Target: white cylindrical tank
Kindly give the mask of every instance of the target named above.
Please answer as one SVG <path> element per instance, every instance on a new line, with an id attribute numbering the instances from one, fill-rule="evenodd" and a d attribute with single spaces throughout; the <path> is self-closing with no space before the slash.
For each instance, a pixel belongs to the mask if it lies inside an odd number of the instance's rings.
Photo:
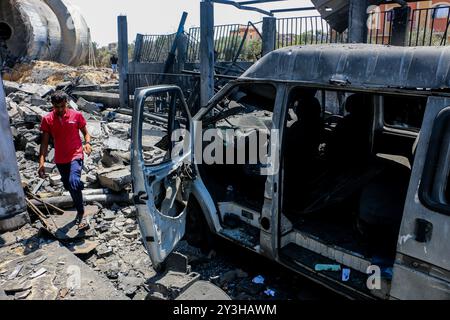
<path id="1" fill-rule="evenodd" d="M 56 61 L 64 64 L 77 66 L 85 62 L 88 55 L 90 42 L 89 29 L 84 19 L 78 9 L 65 0 L 0 0 L 0 40 L 4 41 L 10 54 L 15 57 L 23 57 L 32 59 Z"/>

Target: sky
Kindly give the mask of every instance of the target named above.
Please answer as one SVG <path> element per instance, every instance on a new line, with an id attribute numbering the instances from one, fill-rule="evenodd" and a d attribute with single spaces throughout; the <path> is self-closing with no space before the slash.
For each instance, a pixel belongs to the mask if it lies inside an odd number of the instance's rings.
<path id="1" fill-rule="evenodd" d="M 146 34 L 168 34 L 176 31 L 183 11 L 189 12 L 185 28 L 200 25 L 200 0 L 67 0 L 80 10 L 91 30 L 92 40 L 103 46 L 117 41 L 117 15 L 126 15 L 128 22 L 128 35 L 130 43 L 134 40 L 137 33 Z M 215 18 L 215 25 L 222 24 L 240 23 L 247 24 L 248 21 L 257 22 L 261 21 L 264 15 L 256 12 L 240 10 L 228 5 L 214 4 Z M 257 5 L 257 7 L 265 9 L 309 7 L 314 5 L 308 0 L 286 0 L 278 2 Z M 318 15 L 317 11 L 298 12 L 298 11 L 275 15 L 280 17 Z"/>

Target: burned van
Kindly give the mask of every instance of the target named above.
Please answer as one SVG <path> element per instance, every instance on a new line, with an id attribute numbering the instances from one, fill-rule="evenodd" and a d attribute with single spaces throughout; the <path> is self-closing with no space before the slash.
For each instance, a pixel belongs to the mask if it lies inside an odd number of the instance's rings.
<path id="1" fill-rule="evenodd" d="M 133 119 L 132 166 L 134 196 L 144 243 L 155 266 L 160 267 L 181 238 L 201 243 L 206 230 L 267 257 L 349 298 L 368 299 L 450 299 L 450 48 L 413 48 L 364 45 L 311 45 L 277 50 L 263 57 L 239 78 L 229 83 L 195 115 L 190 114 L 181 90 L 175 86 L 142 87 L 136 91 Z M 165 125 L 155 127 L 156 117 Z"/>

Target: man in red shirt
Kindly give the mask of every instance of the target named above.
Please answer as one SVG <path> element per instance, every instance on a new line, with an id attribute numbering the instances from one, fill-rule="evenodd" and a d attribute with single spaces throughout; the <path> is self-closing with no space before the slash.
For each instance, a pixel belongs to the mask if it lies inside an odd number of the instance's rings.
<path id="1" fill-rule="evenodd" d="M 38 173 L 42 179 L 45 175 L 45 170 L 44 166 L 45 160 L 48 150 L 49 138 L 53 138 L 55 150 L 55 162 L 61 175 L 64 186 L 70 193 L 77 211 L 77 217 L 76 221 L 79 230 L 85 229 L 89 227 L 84 218 L 84 209 L 82 191 L 84 186 L 81 180 L 81 172 L 83 165 L 84 155 L 83 151 L 89 156 L 91 153 L 90 136 L 86 127 L 86 121 L 81 113 L 68 108 L 66 93 L 58 91 L 52 95 L 51 100 L 54 110 L 44 117 L 41 123 L 42 139 L 40 151 Z M 83 147 L 79 132 L 84 135 L 85 145 Z"/>

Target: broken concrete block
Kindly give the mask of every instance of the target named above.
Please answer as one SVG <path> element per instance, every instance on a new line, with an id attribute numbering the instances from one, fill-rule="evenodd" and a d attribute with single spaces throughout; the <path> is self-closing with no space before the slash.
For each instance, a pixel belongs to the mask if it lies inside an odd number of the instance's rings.
<path id="1" fill-rule="evenodd" d="M 51 149 L 50 149 L 47 155 L 47 160 L 51 163 L 55 162 L 54 161 L 55 153 L 55 149 L 53 148 Z"/>
<path id="2" fill-rule="evenodd" d="M 123 161 L 117 154 L 112 151 L 108 149 L 106 149 L 105 151 L 104 149 L 103 155 L 101 160 L 103 165 L 108 168 L 119 165 L 123 165 Z"/>
<path id="3" fill-rule="evenodd" d="M 70 108 L 76 111 L 79 111 L 78 105 L 72 100 L 70 98 L 68 103 Z"/>
<path id="4" fill-rule="evenodd" d="M 56 175 L 52 175 L 49 177 L 50 183 L 52 186 L 56 186 L 62 183 L 62 177 L 58 174 L 54 174 Z"/>
<path id="5" fill-rule="evenodd" d="M 87 127 L 89 134 L 90 132 L 91 137 L 98 138 L 100 138 L 103 134 L 101 123 L 98 121 L 89 120 L 88 122 L 87 120 Z"/>
<path id="6" fill-rule="evenodd" d="M 113 253 L 112 249 L 104 244 L 102 244 L 96 248 L 98 258 L 103 258 L 112 255 Z"/>
<path id="7" fill-rule="evenodd" d="M 129 239 L 132 239 L 133 240 L 138 238 L 139 236 L 139 232 L 136 230 L 129 232 L 125 232 L 124 231 L 123 236 Z"/>
<path id="8" fill-rule="evenodd" d="M 98 172 L 98 177 L 99 181 L 102 186 L 112 190 L 118 192 L 124 189 L 127 185 L 131 183 L 132 179 L 131 174 L 129 167 L 115 167 L 111 168 L 105 169 Z"/>
<path id="9" fill-rule="evenodd" d="M 96 103 L 90 102 L 81 97 L 77 100 L 77 102 L 76 103 L 80 110 L 82 110 L 89 113 L 96 113 L 100 112 L 100 108 L 98 107 Z"/>
<path id="10" fill-rule="evenodd" d="M 103 219 L 107 221 L 111 221 L 115 219 L 116 217 L 115 213 L 113 211 L 106 209 L 104 209 L 102 210 L 103 214 Z"/>
<path id="11" fill-rule="evenodd" d="M 25 155 L 30 158 L 35 159 L 39 157 L 40 151 L 40 146 L 38 145 L 34 142 L 30 142 L 26 144 L 25 151 Z"/>
<path id="12" fill-rule="evenodd" d="M 19 114 L 23 119 L 26 122 L 33 122 L 38 123 L 42 120 L 41 119 L 40 115 L 30 108 L 30 106 L 22 105 L 18 105 L 18 110 Z"/>
<path id="13" fill-rule="evenodd" d="M 56 166 L 56 164 L 52 163 L 46 163 L 48 162 L 44 163 L 45 172 L 48 174 L 51 173 L 55 170 Z"/>
<path id="14" fill-rule="evenodd" d="M 40 106 L 44 106 L 48 104 L 49 103 L 45 100 L 39 97 L 33 96 L 32 96 L 30 101 L 32 106 L 36 106 L 38 107 Z"/>
<path id="15" fill-rule="evenodd" d="M 18 90 L 26 93 L 40 97 L 43 97 L 55 91 L 55 87 L 41 84 L 28 83 L 24 83 L 19 85 Z"/>
<path id="16" fill-rule="evenodd" d="M 129 151 L 130 149 L 130 142 L 120 139 L 116 137 L 110 137 L 103 142 L 105 148 L 112 150 Z"/>

